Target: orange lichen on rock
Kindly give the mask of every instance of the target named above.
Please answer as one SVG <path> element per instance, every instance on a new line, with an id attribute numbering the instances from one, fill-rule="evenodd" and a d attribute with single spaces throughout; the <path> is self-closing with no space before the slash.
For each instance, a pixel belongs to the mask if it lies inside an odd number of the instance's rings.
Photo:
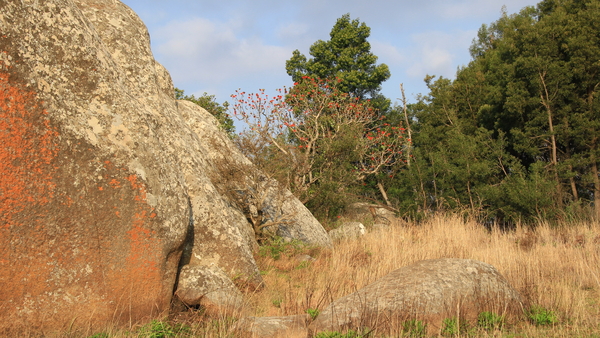
<path id="1" fill-rule="evenodd" d="M 46 205 L 53 196 L 54 187 L 51 163 L 57 153 L 55 139 L 58 134 L 50 125 L 47 113 L 36 99 L 35 94 L 20 88 L 9 83 L 8 74 L 0 72 L 0 221 L 0 228 L 5 228 L 21 225 L 14 216 L 33 204 Z"/>
<path id="2" fill-rule="evenodd" d="M 57 140 L 59 134 L 51 125 L 48 114 L 34 93 L 17 84 L 9 81 L 9 74 L 0 71 L 0 286 L 0 313 L 4 311 L 6 306 L 11 306 L 9 301 L 16 297 L 19 301 L 32 299 L 44 293 L 47 281 L 51 273 L 50 259 L 47 253 L 37 248 L 44 246 L 48 238 L 41 215 L 43 208 L 51 203 L 54 198 L 56 185 L 54 181 L 56 169 L 53 164 L 58 152 Z M 30 311 L 29 305 L 24 301 L 20 304 L 22 311 Z"/>
<path id="3" fill-rule="evenodd" d="M 0 286 L 0 318 L 5 320 L 12 316 L 29 322 L 54 323 L 73 322 L 70 298 L 79 299 L 78 310 L 98 313 L 93 317 L 99 321 L 106 320 L 123 321 L 147 315 L 168 307 L 172 286 L 165 282 L 163 243 L 159 237 L 155 210 L 146 201 L 147 187 L 145 182 L 114 161 L 108 161 L 105 154 L 89 146 L 84 140 L 65 132 L 59 136 L 57 125 L 38 98 L 37 94 L 15 80 L 17 76 L 0 72 Z"/>
<path id="4" fill-rule="evenodd" d="M 158 271 L 156 264 L 158 257 L 156 258 L 158 245 L 155 231 L 149 230 L 144 225 L 151 216 L 153 209 L 147 210 L 148 206 L 146 203 L 146 186 L 139 182 L 136 175 L 130 175 L 126 178 L 130 183 L 132 189 L 137 190 L 135 198 L 137 202 L 137 209 L 133 218 L 132 229 L 127 232 L 130 240 L 130 254 L 127 260 L 133 270 L 140 271 L 146 271 L 150 273 Z"/>

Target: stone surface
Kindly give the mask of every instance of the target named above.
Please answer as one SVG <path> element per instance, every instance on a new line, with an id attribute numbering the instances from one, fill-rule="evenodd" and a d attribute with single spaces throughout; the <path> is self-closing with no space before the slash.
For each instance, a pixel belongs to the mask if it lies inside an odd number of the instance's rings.
<path id="1" fill-rule="evenodd" d="M 232 281 L 220 268 L 213 264 L 203 266 L 194 266 L 186 265 L 180 271 L 177 288 L 175 294 L 182 302 L 188 306 L 203 306 L 221 309 L 235 309 L 241 307 L 243 300 L 243 296 Z"/>
<path id="2" fill-rule="evenodd" d="M 421 261 L 394 271 L 375 282 L 349 295 L 335 301 L 322 311 L 309 328 L 311 332 L 332 331 L 362 328 L 377 328 L 379 333 L 402 327 L 402 322 L 411 319 L 417 319 L 428 323 L 429 334 L 438 334 L 444 318 L 459 317 L 465 320 L 475 320 L 480 312 L 489 311 L 499 314 L 514 314 L 522 311 L 520 295 L 509 284 L 493 266 L 479 261 L 464 259 L 453 259 L 447 258 Z"/>
<path id="3" fill-rule="evenodd" d="M 355 238 L 359 237 L 365 234 L 366 230 L 365 226 L 361 223 L 357 222 L 346 222 L 337 228 L 329 231 L 329 235 L 332 240 L 336 241 L 344 239 Z"/>
<path id="4" fill-rule="evenodd" d="M 273 317 L 248 317 L 240 319 L 231 330 L 236 334 L 236 337 L 261 338 L 303 338 L 308 336 L 307 323 L 310 318 L 308 315 L 297 315 L 293 316 Z"/>
<path id="5" fill-rule="evenodd" d="M 317 260 L 309 255 L 303 254 L 302 254 L 295 257 L 294 258 L 296 261 L 301 262 L 313 262 Z"/>
<path id="6" fill-rule="evenodd" d="M 223 195 L 228 196 L 228 191 L 234 191 L 241 192 L 246 198 L 240 208 L 242 212 L 247 208 L 247 214 L 256 213 L 262 216 L 262 223 L 274 224 L 268 228 L 272 233 L 287 240 L 298 240 L 310 245 L 331 247 L 332 243 L 326 231 L 305 206 L 287 190 L 280 188 L 276 181 L 268 178 L 253 166 L 249 160 L 240 152 L 226 134 L 220 131 L 216 119 L 204 109 L 188 101 L 178 101 L 179 110 L 182 116 L 189 124 L 194 132 L 199 138 L 203 155 L 211 164 L 206 171 Z M 229 196 L 231 200 L 239 199 L 239 196 Z M 248 236 L 255 236 L 252 231 Z M 246 226 L 246 230 L 251 229 Z"/>
<path id="7" fill-rule="evenodd" d="M 376 223 L 371 226 L 371 231 L 381 231 L 389 228 L 391 226 L 388 224 L 380 223 Z"/>
<path id="8" fill-rule="evenodd" d="M 378 223 L 389 224 L 396 218 L 394 212 L 386 207 L 382 205 L 362 202 L 357 202 L 348 206 L 346 210 L 348 217 L 352 218 L 352 219 L 364 221 L 366 219 L 372 219 L 374 223 Z"/>
<path id="9" fill-rule="evenodd" d="M 100 326 L 122 322 L 128 324 L 168 310 L 180 268 L 214 264 L 230 276 L 237 276 L 257 285 L 262 281 L 252 254 L 257 245 L 243 207 L 235 204 L 224 194 L 217 164 L 213 159 L 224 154 L 237 158 L 230 149 L 210 151 L 221 146 L 230 147 L 205 112 L 175 100 L 173 87 L 169 74 L 151 55 L 148 31 L 134 12 L 117 0 L 48 0 L 44 1 L 0 1 L 0 193 L 0 327 L 13 324 L 33 327 Z M 327 234 L 309 214 L 295 213 L 300 229 L 292 235 L 312 243 L 329 245 Z M 194 114 L 201 116 L 200 126 L 187 117 Z M 278 218 L 287 217 L 284 209 Z"/>

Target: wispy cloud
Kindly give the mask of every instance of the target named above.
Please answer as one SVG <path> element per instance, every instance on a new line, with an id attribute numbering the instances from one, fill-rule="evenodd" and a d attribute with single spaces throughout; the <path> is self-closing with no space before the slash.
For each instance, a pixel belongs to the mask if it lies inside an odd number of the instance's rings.
<path id="1" fill-rule="evenodd" d="M 337 18 L 346 13 L 370 26 L 372 51 L 379 57 L 378 63 L 387 63 L 392 73 L 390 80 L 383 84 L 383 94 L 394 98 L 398 96 L 398 83 L 404 83 L 408 93 L 423 93 L 427 90 L 422 79 L 428 74 L 453 78 L 457 68 L 469 61 L 468 48 L 480 25 L 499 19 L 504 4 L 508 13 L 516 13 L 526 5 L 533 5 L 540 0 L 428 0 L 420 1 L 308 0 L 304 1 L 260 0 L 251 1 L 239 0 L 224 1 L 210 0 L 122 0 L 136 11 L 148 25 L 156 59 L 169 70 L 176 85 L 192 94 L 204 90 L 216 95 L 219 101 L 227 100 L 235 89 L 255 90 L 259 88 L 274 89 L 290 83 L 285 70 L 285 63 L 295 48 L 306 54 L 311 44 L 320 39 L 326 40 Z"/>
<path id="2" fill-rule="evenodd" d="M 406 68 L 406 72 L 409 77 L 423 79 L 426 74 L 435 75 L 453 78 L 456 72 L 458 66 L 460 66 L 459 61 L 468 49 L 476 31 L 457 31 L 450 33 L 435 31 L 412 35 L 413 48 L 410 65 Z"/>
<path id="3" fill-rule="evenodd" d="M 244 77 L 250 75 L 256 75 L 267 76 L 274 71 L 273 64 L 283 64 L 292 52 L 289 48 L 267 44 L 259 36 L 241 37 L 231 24 L 214 22 L 203 18 L 196 18 L 191 20 L 182 22 L 173 22 L 155 30 L 155 54 L 165 65 L 171 73 L 174 79 L 183 82 L 193 81 L 217 83 L 225 81 L 235 77 Z"/>

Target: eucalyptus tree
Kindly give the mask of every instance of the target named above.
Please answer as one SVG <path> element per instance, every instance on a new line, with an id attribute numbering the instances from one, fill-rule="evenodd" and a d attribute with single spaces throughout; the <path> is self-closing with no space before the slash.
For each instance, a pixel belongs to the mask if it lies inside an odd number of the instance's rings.
<path id="1" fill-rule="evenodd" d="M 362 23 L 357 19 L 351 20 L 350 15 L 346 14 L 337 20 L 330 33 L 330 41 L 317 40 L 310 48 L 311 58 L 308 58 L 298 50 L 294 51 L 292 57 L 286 63 L 286 70 L 295 82 L 300 82 L 304 76 L 322 79 L 339 78 L 341 82 L 339 87 L 340 91 L 351 94 L 360 99 L 371 99 L 377 102 L 377 106 L 382 110 L 388 110 L 390 103 L 379 92 L 381 88 L 381 84 L 389 78 L 391 74 L 387 65 L 383 64 L 376 65 L 378 57 L 371 52 L 371 45 L 367 40 L 370 35 L 370 29 L 363 21 Z"/>
<path id="2" fill-rule="evenodd" d="M 537 162 L 543 163 L 547 173 L 556 182 L 555 199 L 559 206 L 565 203 L 578 202 L 580 198 L 593 199 L 600 216 L 600 190 L 597 172 L 599 155 L 598 138 L 600 134 L 600 115 L 598 98 L 600 79 L 600 3 L 596 0 L 546 0 L 539 3 L 536 8 L 528 7 L 515 15 L 504 15 L 489 27 L 483 26 L 472 48 L 475 66 L 480 68 L 489 90 L 486 108 L 481 110 L 479 118 L 483 125 L 490 130 L 503 131 L 509 138 L 511 151 L 527 168 Z"/>

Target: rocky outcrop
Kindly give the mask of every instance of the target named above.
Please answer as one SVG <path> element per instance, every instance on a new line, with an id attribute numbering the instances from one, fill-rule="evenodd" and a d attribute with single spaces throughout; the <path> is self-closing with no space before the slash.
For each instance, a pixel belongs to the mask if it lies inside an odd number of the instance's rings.
<path id="1" fill-rule="evenodd" d="M 332 245 L 326 231 L 305 206 L 286 189 L 281 189 L 276 181 L 267 177 L 253 166 L 251 162 L 239 151 L 225 133 L 221 132 L 215 118 L 201 107 L 188 101 L 178 101 L 178 109 L 184 120 L 188 122 L 193 132 L 198 136 L 202 155 L 212 164 L 205 169 L 219 191 L 231 201 L 237 204 L 237 208 L 243 212 L 250 221 L 254 220 L 261 225 L 268 225 L 265 230 L 287 240 L 299 240 L 309 245 L 328 247 Z M 246 230 L 253 228 L 245 226 Z M 252 232 L 251 236 L 257 235 Z"/>
<path id="2" fill-rule="evenodd" d="M 346 222 L 337 228 L 329 231 L 329 235 L 332 240 L 337 241 L 344 239 L 353 239 L 362 236 L 366 234 L 366 227 L 362 223 L 358 222 Z"/>
<path id="3" fill-rule="evenodd" d="M 475 320 L 480 312 L 489 311 L 500 315 L 515 314 L 522 311 L 521 297 L 500 274 L 493 266 L 479 261 L 464 259 L 436 259 L 421 261 L 394 271 L 375 282 L 349 295 L 335 301 L 322 311 L 309 328 L 313 332 L 368 328 L 377 330 L 381 333 L 402 327 L 402 323 L 408 320 L 421 320 L 428 324 L 429 333 L 434 334 L 439 333 L 442 321 L 446 318 L 458 317 L 462 320 Z"/>
<path id="4" fill-rule="evenodd" d="M 392 221 L 396 219 L 395 213 L 388 207 L 381 205 L 362 202 L 353 203 L 346 208 L 346 216 L 352 219 L 364 221 L 364 220 L 371 219 L 374 224 L 384 224 L 389 225 Z"/>
<path id="5" fill-rule="evenodd" d="M 257 243 L 245 207 L 222 193 L 219 157 L 243 159 L 202 110 L 176 100 L 169 74 L 151 55 L 148 31 L 134 12 L 117 0 L 48 0 L 44 1 L 1 1 L 0 6 L 0 283 L 0 327 L 10 324 L 31 326 L 94 325 L 134 321 L 168 310 L 180 270 L 213 264 L 229 276 L 238 276 L 257 286 L 262 281 L 252 255 Z M 312 216 L 291 198 L 279 198 L 279 192 L 261 206 L 261 210 L 276 209 L 272 216 L 274 231 L 295 225 L 290 234 L 312 244 L 331 245 L 328 236 Z M 289 204 L 302 211 L 294 212 L 278 206 Z M 192 115 L 201 121 L 194 124 Z"/>

